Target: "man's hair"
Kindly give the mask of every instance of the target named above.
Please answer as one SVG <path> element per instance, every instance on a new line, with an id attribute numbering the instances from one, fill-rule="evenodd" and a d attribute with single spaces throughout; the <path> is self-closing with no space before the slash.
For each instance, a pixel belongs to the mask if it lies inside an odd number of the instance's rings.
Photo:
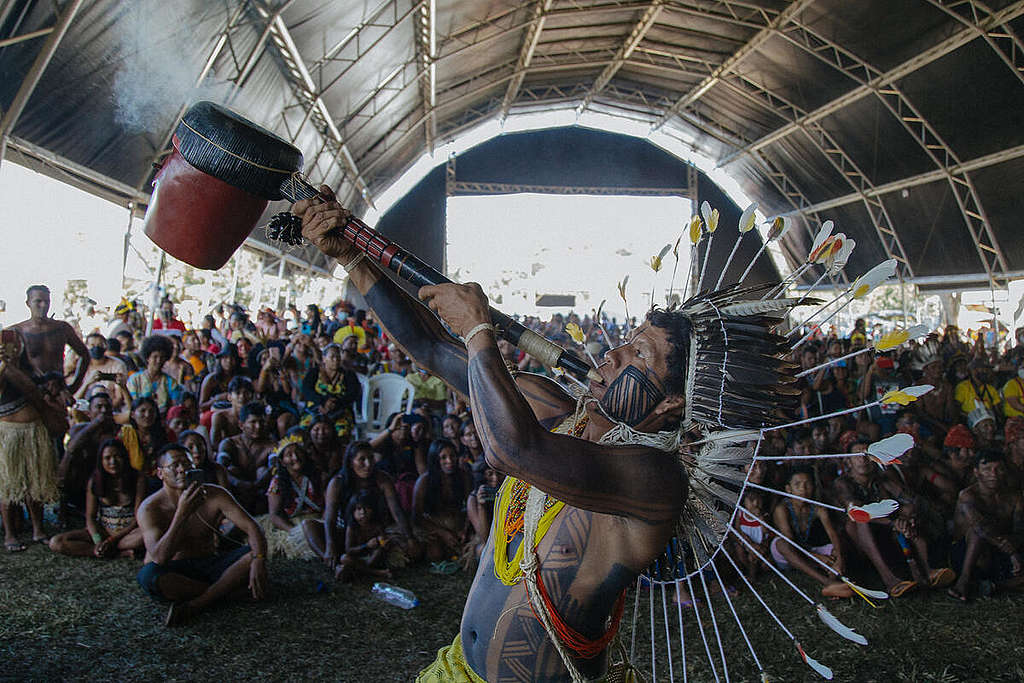
<path id="1" fill-rule="evenodd" d="M 647 320 L 651 325 L 666 330 L 671 347 L 670 351 L 666 358 L 668 373 L 664 379 L 665 394 L 677 396 L 685 395 L 688 363 L 689 363 L 692 326 L 687 316 L 678 311 L 656 308 L 648 313 Z"/>
<path id="2" fill-rule="evenodd" d="M 112 401 L 111 396 L 107 392 L 103 391 L 96 391 L 89 396 L 88 402 L 90 407 L 95 400 L 99 398 L 104 398 L 108 400 L 108 401 Z"/>
<path id="3" fill-rule="evenodd" d="M 240 421 L 245 422 L 249 417 L 254 415 L 263 418 L 266 414 L 266 409 L 263 403 L 254 401 L 244 405 L 240 411 Z"/>
<path id="4" fill-rule="evenodd" d="M 979 467 L 985 464 L 992 463 L 1005 462 L 1005 457 L 1002 451 L 994 449 L 981 449 L 976 456 L 974 467 Z"/>
<path id="5" fill-rule="evenodd" d="M 40 284 L 36 284 L 31 286 L 27 288 L 26 293 L 26 299 L 30 298 L 33 291 L 38 291 L 50 296 L 50 289 L 45 285 Z"/>
<path id="6" fill-rule="evenodd" d="M 791 482 L 797 475 L 807 475 L 813 482 L 814 478 L 814 472 L 812 468 L 804 466 L 798 466 L 790 469 L 786 479 L 787 484 Z"/>
<path id="7" fill-rule="evenodd" d="M 133 334 L 128 330 L 120 330 L 114 335 L 115 339 L 117 337 L 125 337 L 132 338 Z"/>
<path id="8" fill-rule="evenodd" d="M 227 389 L 229 394 L 232 393 L 237 393 L 244 389 L 253 390 L 253 382 L 249 377 L 241 375 L 236 375 L 229 381 Z"/>
<path id="9" fill-rule="evenodd" d="M 97 338 L 105 342 L 106 338 L 101 333 L 97 332 L 91 332 L 85 336 L 85 340 L 87 341 L 92 338 Z"/>
<path id="10" fill-rule="evenodd" d="M 167 337 L 159 335 L 152 335 L 143 339 L 141 346 L 141 355 L 144 360 L 148 360 L 149 356 L 156 352 L 161 352 L 166 355 L 169 360 L 173 353 L 173 346 L 171 342 Z"/>
<path id="11" fill-rule="evenodd" d="M 184 453 L 188 457 L 189 453 L 187 449 L 182 445 L 178 443 L 168 443 L 159 449 L 155 458 L 157 466 L 163 466 L 167 455 L 172 452 L 176 451 Z"/>
<path id="12" fill-rule="evenodd" d="M 122 349 L 122 346 L 119 340 L 114 337 L 106 339 L 106 348 L 109 352 L 116 353 L 120 353 Z"/>

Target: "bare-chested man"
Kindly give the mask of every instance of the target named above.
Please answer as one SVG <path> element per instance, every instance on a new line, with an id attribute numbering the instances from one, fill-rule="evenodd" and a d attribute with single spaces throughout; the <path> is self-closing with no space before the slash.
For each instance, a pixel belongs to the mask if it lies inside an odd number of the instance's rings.
<path id="1" fill-rule="evenodd" d="M 20 515 L 20 504 L 24 503 L 29 510 L 34 542 L 48 542 L 43 526 L 42 503 L 57 500 L 57 494 L 53 443 L 51 434 L 66 428 L 66 412 L 49 404 L 29 376 L 31 371 L 24 350 L 24 342 L 17 330 L 0 330 L 0 506 L 5 534 L 5 549 L 10 552 L 24 551 L 26 547 L 18 541 L 15 515 Z"/>
<path id="2" fill-rule="evenodd" d="M 266 542 L 263 532 L 253 518 L 245 512 L 225 489 L 212 484 L 187 483 L 186 472 L 193 467 L 184 446 L 170 444 L 162 449 L 157 458 L 157 475 L 163 483 L 162 488 L 144 501 L 137 512 L 139 526 L 143 534 L 146 551 L 144 567 L 136 574 L 140 586 L 156 600 L 172 603 L 164 623 L 169 626 L 178 625 L 222 599 L 238 598 L 248 590 L 254 600 L 262 600 L 267 592 Z M 225 517 L 246 535 L 248 544 L 218 555 L 215 546 L 218 526 Z"/>
<path id="3" fill-rule="evenodd" d="M 211 443 L 220 444 L 224 439 L 235 436 L 241 433 L 243 419 L 241 415 L 242 408 L 254 400 L 255 392 L 252 380 L 245 376 L 240 375 L 232 378 L 228 384 L 227 397 L 231 405 L 230 408 L 215 411 L 211 418 Z"/>
<path id="4" fill-rule="evenodd" d="M 675 457 L 649 447 L 601 445 L 595 442 L 614 425 L 607 415 L 642 432 L 654 432 L 678 422 L 684 406 L 682 368 L 668 359 L 686 352 L 671 314 L 660 314 L 636 329 L 629 342 L 609 352 L 598 370 L 604 381 L 592 383 L 591 390 L 601 404 L 588 403 L 585 420 L 572 424 L 576 401 L 554 381 L 536 375 L 509 375 L 492 330 L 478 327 L 490 321 L 486 298 L 478 285 L 446 285 L 422 288 L 419 293 L 457 335 L 472 333 L 465 346 L 445 331 L 440 322 L 367 260 L 351 263 L 358 253 L 335 232 L 350 214 L 334 201 L 314 206 L 302 201 L 292 209 L 303 218 L 303 234 L 327 254 L 350 266 L 349 275 L 389 334 L 413 359 L 469 398 L 488 464 L 565 503 L 542 538 L 529 539 L 529 552 L 536 546 L 541 578 L 549 593 L 553 611 L 585 640 L 595 641 L 605 634 L 614 605 L 636 576 L 663 550 L 674 529 L 687 488 L 686 477 Z M 464 609 L 460 635 L 417 680 L 424 681 L 565 681 L 569 671 L 532 612 L 523 581 L 513 579 L 510 586 L 496 576 L 496 560 L 506 574 L 515 572 L 511 557 L 524 540 L 521 530 L 506 538 L 504 529 L 514 527 L 518 519 L 496 519 Z M 571 650 L 573 664 L 588 678 L 601 677 L 607 668 L 606 652 L 585 660 Z M 442 656 L 459 667 L 457 678 L 441 677 Z M 570 423 L 579 439 L 549 431 Z M 507 553 L 494 553 L 497 536 Z"/>
<path id="5" fill-rule="evenodd" d="M 50 305 L 50 291 L 45 285 L 33 285 L 27 289 L 26 304 L 30 311 L 30 318 L 12 326 L 20 332 L 24 341 L 28 362 L 34 376 L 40 376 L 55 371 L 63 374 L 65 346 L 70 346 L 79 359 L 74 376 L 68 388 L 73 395 L 82 384 L 89 364 L 89 351 L 81 338 L 68 323 L 48 317 Z"/>
<path id="6" fill-rule="evenodd" d="M 1002 453 L 994 450 L 981 450 L 978 455 L 974 470 L 977 482 L 963 490 L 958 497 L 954 525 L 954 558 L 962 556 L 962 566 L 958 580 L 949 590 L 950 596 L 965 601 L 969 598 L 970 580 L 980 572 L 995 583 L 1020 584 L 1024 575 L 1024 495 L 1012 487 Z"/>
<path id="7" fill-rule="evenodd" d="M 265 511 L 266 501 L 264 490 L 269 483 L 271 476 L 271 470 L 267 465 L 267 458 L 276 444 L 265 434 L 266 409 L 263 403 L 250 402 L 241 409 L 241 433 L 222 440 L 218 448 L 217 462 L 225 466 L 228 472 L 231 485 L 240 501 L 250 512 L 257 514 Z"/>

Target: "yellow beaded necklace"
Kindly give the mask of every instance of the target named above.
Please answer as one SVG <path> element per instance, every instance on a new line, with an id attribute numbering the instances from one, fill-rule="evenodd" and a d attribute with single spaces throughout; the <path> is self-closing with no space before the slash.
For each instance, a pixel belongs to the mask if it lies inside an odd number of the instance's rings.
<path id="1" fill-rule="evenodd" d="M 500 525 L 495 525 L 494 562 L 494 571 L 497 578 L 510 587 L 517 584 L 523 579 L 521 564 L 527 543 L 525 538 L 511 559 L 508 558 L 508 547 L 515 535 L 523 531 L 526 503 L 531 486 L 524 481 L 508 476 L 500 489 L 496 505 L 495 518 L 502 521 Z M 537 547 L 553 523 L 554 519 L 565 505 L 548 495 L 545 499 L 544 511 L 539 522 L 531 550 Z M 577 421 L 571 416 L 551 431 L 579 437 L 587 425 L 588 417 L 584 415 Z"/>

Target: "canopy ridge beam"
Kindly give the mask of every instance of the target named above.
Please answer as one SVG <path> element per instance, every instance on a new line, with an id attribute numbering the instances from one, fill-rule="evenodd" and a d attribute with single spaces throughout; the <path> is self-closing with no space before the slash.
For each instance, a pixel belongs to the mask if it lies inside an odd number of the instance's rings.
<path id="1" fill-rule="evenodd" d="M 874 90 L 891 84 L 965 45 L 979 36 L 975 28 L 964 28 L 948 38 L 866 83 L 862 84 L 814 110 L 799 120 L 790 122 L 719 160 L 718 167 L 724 167 L 752 151 L 758 150 L 777 142 L 802 129 L 804 125 L 820 120 L 871 94 Z M 1024 0 L 1018 0 L 978 23 L 977 28 L 987 33 L 1006 22 L 1024 14 Z"/>
<path id="2" fill-rule="evenodd" d="M 1007 66 L 1016 77 L 1024 84 L 1024 43 L 1016 34 L 1007 21 L 993 26 L 989 31 L 981 27 L 980 22 L 993 15 L 993 11 L 979 0 L 926 0 L 931 4 L 942 10 L 963 24 L 975 30 Z M 968 16 L 963 15 L 965 9 Z"/>
<path id="3" fill-rule="evenodd" d="M 688 197 L 688 187 L 626 187 L 604 186 L 538 185 L 473 181 L 453 181 L 448 194 L 463 195 L 487 195 L 524 193 L 570 195 L 633 196 L 675 196 Z"/>
<path id="4" fill-rule="evenodd" d="M 945 172 L 955 196 L 966 226 L 978 250 L 979 259 L 992 281 L 1006 278 L 999 274 L 1007 271 L 1006 261 L 973 184 L 965 172 L 956 174 L 948 171 L 951 166 L 959 165 L 959 158 L 920 111 L 910 101 L 894 83 L 873 90 L 881 102 L 900 123 L 938 168 Z M 864 84 L 876 78 L 882 73 L 857 56 L 807 27 L 794 22 L 795 32 L 789 32 L 788 39 L 800 48 L 811 51 L 822 60 L 848 77 Z M 860 192 L 866 204 L 882 205 L 881 198 L 873 186 L 853 188 Z M 819 121 L 805 127 L 809 130 L 822 127 Z M 818 46 L 829 46 L 829 51 L 821 50 Z"/>
<path id="5" fill-rule="evenodd" d="M 534 6 L 533 13 L 517 58 L 513 76 L 508 84 L 499 115 L 501 121 L 505 120 L 513 103 L 518 95 L 527 71 L 530 66 L 537 45 L 546 20 L 546 15 L 550 8 L 553 0 L 538 0 Z"/>
<path id="6" fill-rule="evenodd" d="M 658 130 L 669 120 L 687 110 L 717 84 L 723 75 L 730 73 L 751 54 L 756 51 L 773 36 L 776 30 L 797 16 L 812 4 L 815 0 L 795 0 L 771 20 L 746 43 L 715 69 L 699 84 L 681 97 L 651 125 L 652 132 Z"/>
<path id="7" fill-rule="evenodd" d="M 576 112 L 577 118 L 586 111 L 595 98 L 629 59 L 632 53 L 644 38 L 656 22 L 664 4 L 665 0 L 652 0 L 639 20 L 633 27 L 626 39 L 619 47 L 611 63 L 606 66 L 599 75 L 577 108 Z"/>
<path id="8" fill-rule="evenodd" d="M 426 149 L 431 156 L 434 151 L 437 132 L 436 120 L 434 113 L 436 97 L 435 38 L 434 24 L 435 20 L 435 0 L 422 0 L 414 16 L 414 30 L 417 61 L 419 65 L 419 83 L 424 113 L 424 130 Z"/>
<path id="9" fill-rule="evenodd" d="M 302 104 L 310 108 L 312 117 L 322 137 L 328 140 L 333 153 L 340 159 L 345 172 L 355 185 L 353 189 L 368 206 L 373 206 L 373 198 L 363 177 L 331 116 L 293 39 L 281 16 L 270 14 L 264 7 L 257 5 L 255 9 L 270 27 L 271 41 L 277 49 L 283 61 L 282 73 L 292 89 L 293 93 Z M 346 205 L 353 206 L 354 196 L 345 197 Z"/>

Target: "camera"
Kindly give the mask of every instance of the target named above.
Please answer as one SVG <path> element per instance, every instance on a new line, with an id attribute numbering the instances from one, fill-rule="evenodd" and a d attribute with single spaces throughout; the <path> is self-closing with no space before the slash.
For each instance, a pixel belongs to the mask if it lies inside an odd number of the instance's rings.
<path id="1" fill-rule="evenodd" d="M 186 483 L 188 487 L 195 483 L 201 485 L 206 483 L 206 474 L 204 470 L 199 468 L 186 470 Z"/>
<path id="2" fill-rule="evenodd" d="M 484 501 L 485 502 L 489 503 L 494 501 L 498 490 L 497 487 L 493 487 L 484 485 L 481 487 L 483 495 Z"/>

